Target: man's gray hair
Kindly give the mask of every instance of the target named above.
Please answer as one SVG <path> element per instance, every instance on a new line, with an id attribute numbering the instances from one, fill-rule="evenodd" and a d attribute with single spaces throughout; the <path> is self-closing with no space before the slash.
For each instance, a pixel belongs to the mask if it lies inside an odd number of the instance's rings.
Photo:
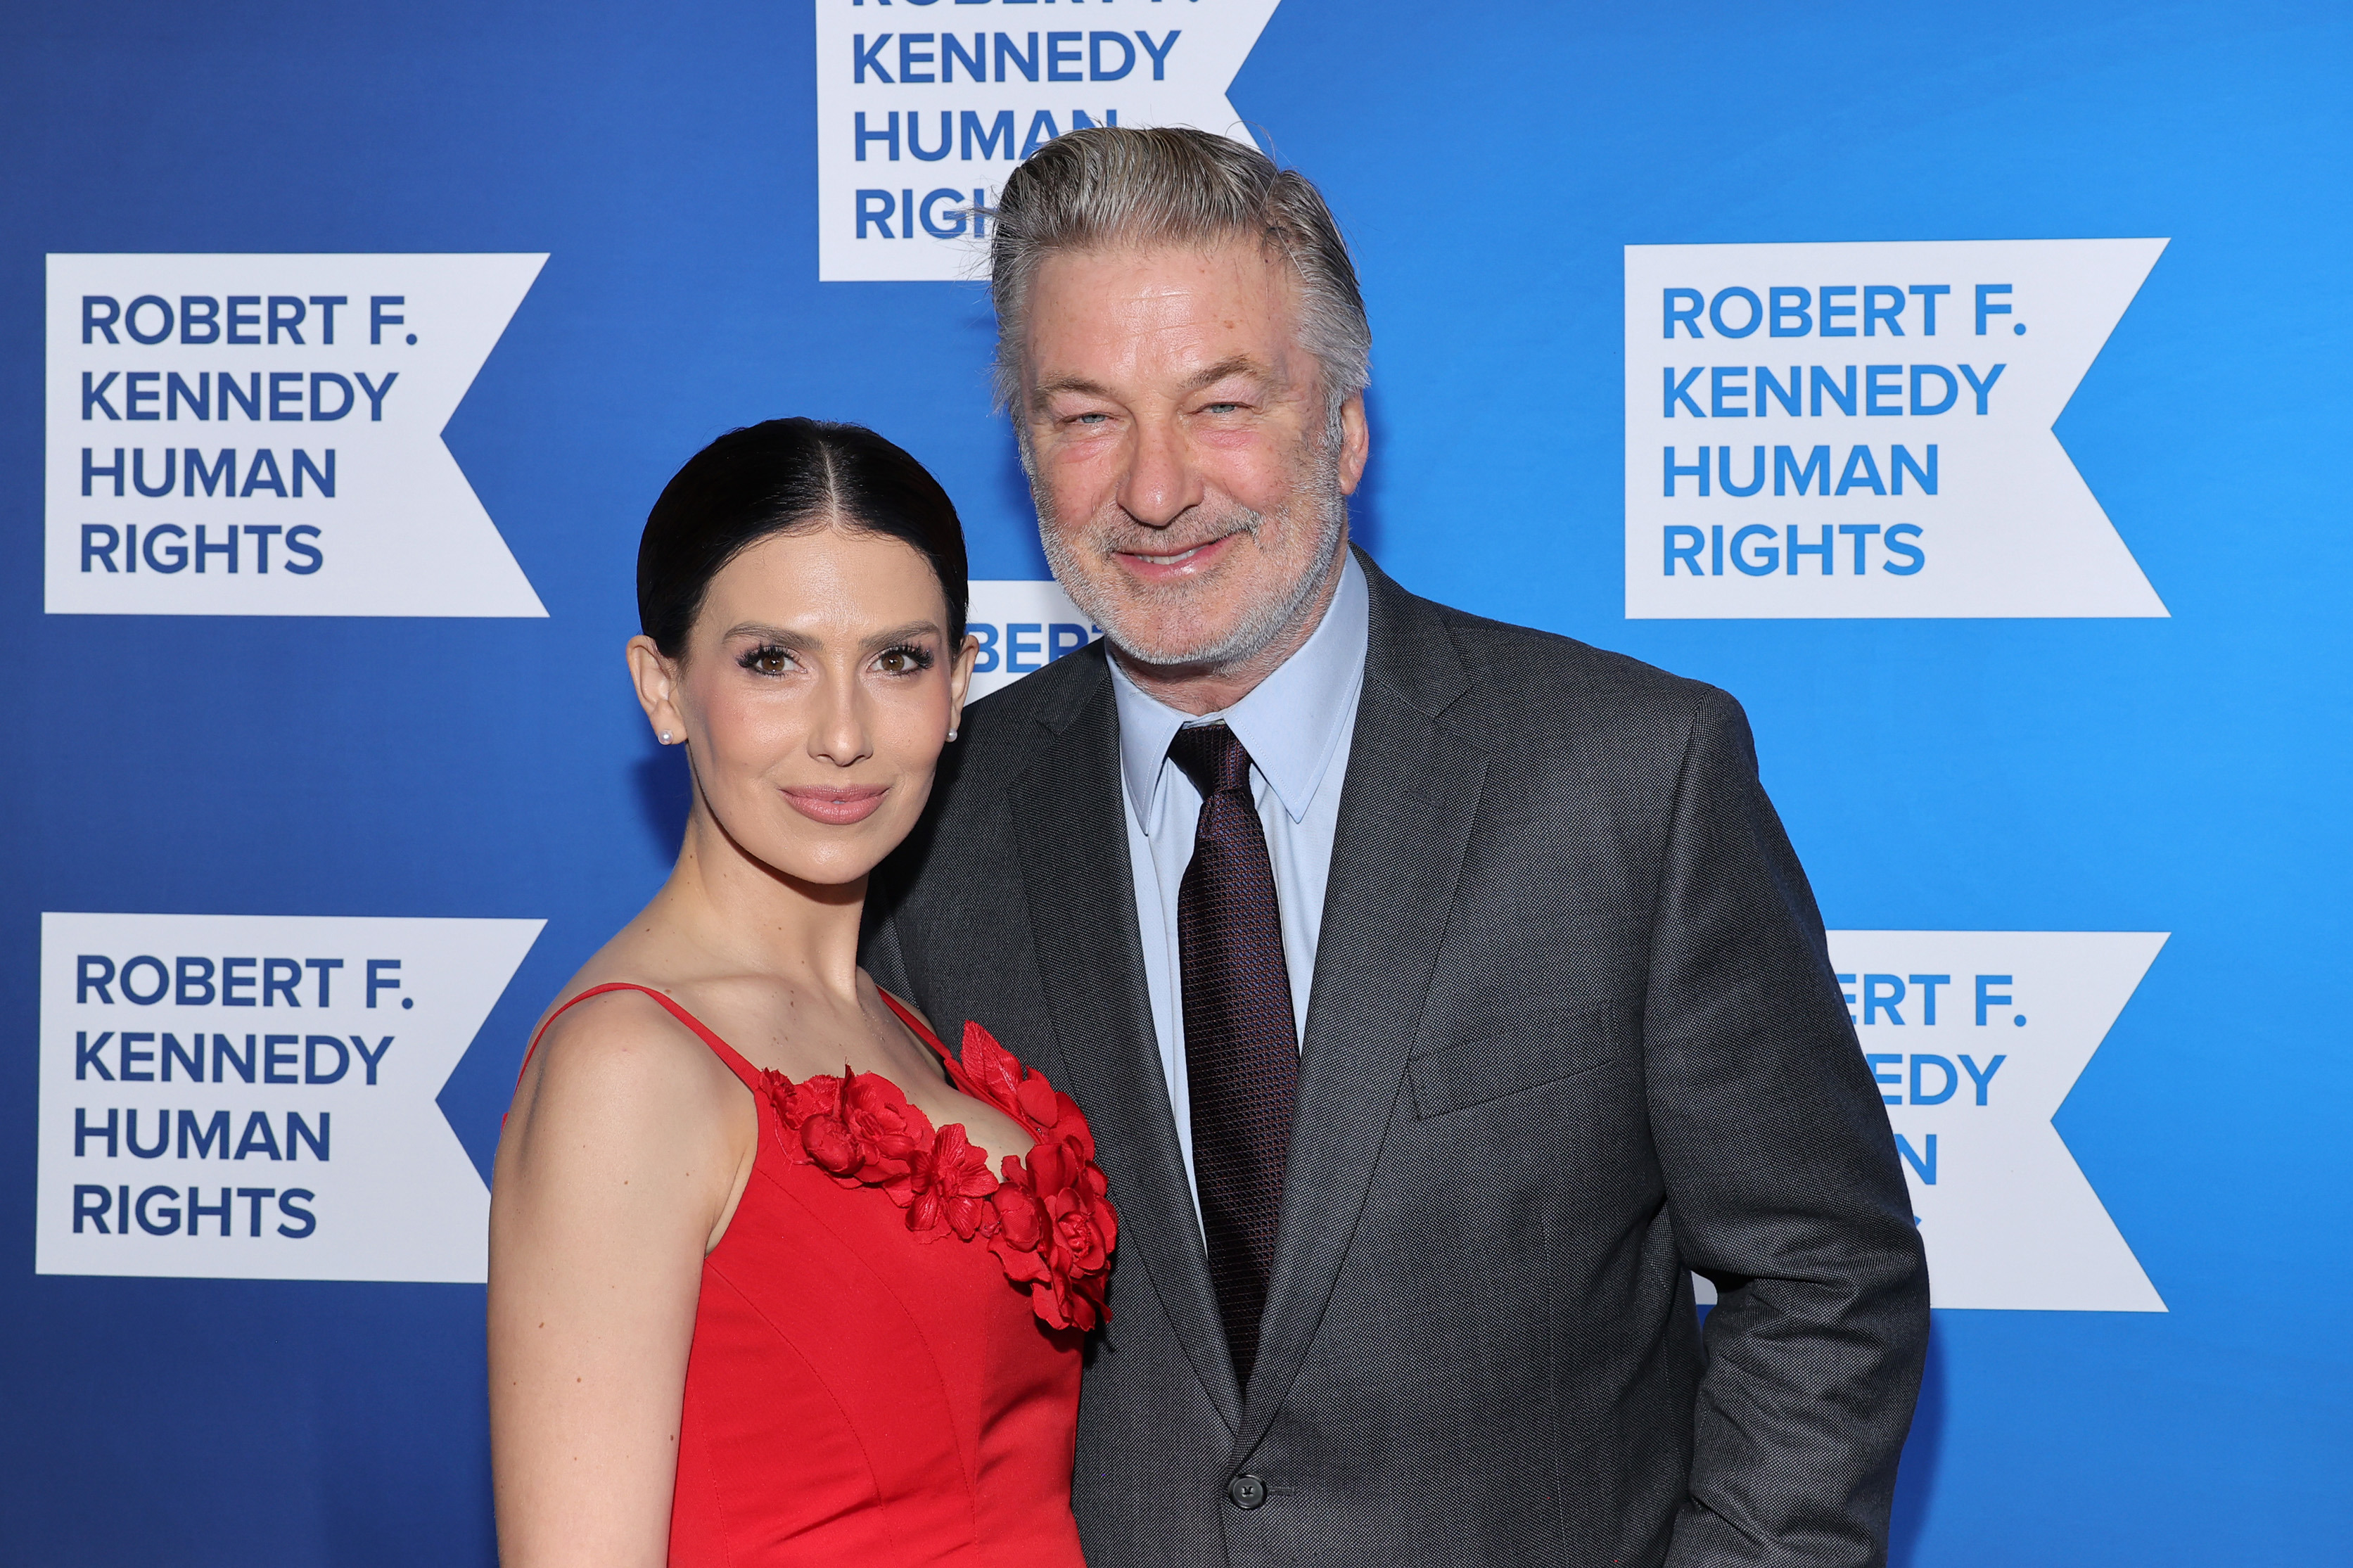
<path id="1" fill-rule="evenodd" d="M 1050 141 L 1012 172 L 993 215 L 990 287 L 999 328 L 994 386 L 999 405 L 1018 408 L 1029 289 L 1039 262 L 1051 252 L 1099 250 L 1115 247 L 1204 246 L 1248 236 L 1293 268 L 1300 285 L 1301 340 L 1320 363 L 1327 424 L 1335 428 L 1342 405 L 1369 384 L 1370 332 L 1355 269 L 1335 220 L 1316 187 L 1298 173 L 1281 169 L 1256 149 L 1224 136 L 1190 129 L 1103 127 L 1078 129 Z"/>

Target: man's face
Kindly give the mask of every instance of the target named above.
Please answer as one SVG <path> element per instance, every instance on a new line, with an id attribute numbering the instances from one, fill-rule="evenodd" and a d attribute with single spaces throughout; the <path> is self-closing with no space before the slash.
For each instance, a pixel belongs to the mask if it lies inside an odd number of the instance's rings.
<path id="1" fill-rule="evenodd" d="M 1032 279 L 1021 416 L 1046 553 L 1063 586 L 1124 654 L 1147 665 L 1219 669 L 1244 665 L 1274 645 L 1304 638 L 1302 618 L 1320 614 L 1345 533 L 1345 500 L 1361 479 L 1366 446 L 1361 397 L 1348 399 L 1337 441 L 1327 437 L 1319 364 L 1298 339 L 1297 281 L 1291 268 L 1244 239 L 1204 250 L 1169 248 L 1050 254 Z"/>

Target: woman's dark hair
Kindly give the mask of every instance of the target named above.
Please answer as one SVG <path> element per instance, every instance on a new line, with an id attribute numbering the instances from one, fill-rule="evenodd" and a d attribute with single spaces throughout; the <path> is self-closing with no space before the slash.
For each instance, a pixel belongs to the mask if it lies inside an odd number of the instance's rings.
<path id="1" fill-rule="evenodd" d="M 947 600 L 949 653 L 964 637 L 968 595 L 967 561 L 960 522 L 948 495 L 922 465 L 899 447 L 864 426 L 796 417 L 772 420 L 723 434 L 689 460 L 665 488 L 648 517 L 638 558 L 637 582 L 641 629 L 668 658 L 681 658 L 712 580 L 741 552 L 773 535 L 805 531 L 832 521 L 849 528 L 900 540 L 922 553 L 932 565 Z"/>

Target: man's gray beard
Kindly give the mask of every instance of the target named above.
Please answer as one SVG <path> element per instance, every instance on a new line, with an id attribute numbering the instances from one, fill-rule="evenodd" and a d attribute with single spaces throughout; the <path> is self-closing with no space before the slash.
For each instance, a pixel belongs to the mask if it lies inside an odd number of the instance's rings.
<path id="1" fill-rule="evenodd" d="M 1114 648 L 1130 660 L 1149 667 L 1198 668 L 1216 673 L 1254 659 L 1293 625 L 1306 605 L 1322 590 L 1333 570 L 1346 521 L 1346 503 L 1337 486 L 1336 462 L 1327 459 L 1317 466 L 1312 488 L 1295 493 L 1284 507 L 1314 506 L 1320 512 L 1313 567 L 1283 595 L 1252 607 L 1224 638 L 1156 646 L 1144 645 L 1125 614 L 1134 598 L 1177 604 L 1187 589 L 1145 590 L 1124 598 L 1114 593 L 1100 592 L 1077 569 L 1079 554 L 1057 529 L 1042 498 L 1037 500 L 1042 520 L 1041 544 L 1054 575 L 1077 607 L 1101 627 Z M 1258 538 L 1267 520 L 1260 512 L 1238 507 L 1218 520 L 1231 530 Z"/>

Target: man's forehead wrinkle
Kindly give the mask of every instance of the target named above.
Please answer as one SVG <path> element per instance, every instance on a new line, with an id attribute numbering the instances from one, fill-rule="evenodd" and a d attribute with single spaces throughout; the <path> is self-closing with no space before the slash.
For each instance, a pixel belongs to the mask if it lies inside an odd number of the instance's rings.
<path id="1" fill-rule="evenodd" d="M 1074 374 L 1060 374 L 1039 380 L 1035 390 L 1039 395 L 1043 396 L 1063 392 L 1106 397 L 1112 395 L 1110 389 L 1102 384 L 1085 376 Z"/>
<path id="2" fill-rule="evenodd" d="M 1276 365 L 1267 364 L 1250 353 L 1233 353 L 1185 377 L 1183 390 L 1195 392 L 1235 377 L 1254 377 L 1275 387 L 1288 386 L 1289 379 L 1282 368 L 1280 355 Z M 1068 374 L 1043 378 L 1035 384 L 1033 398 L 1040 404 L 1061 393 L 1115 400 L 1119 395 L 1104 384 L 1082 374 Z"/>
<path id="3" fill-rule="evenodd" d="M 1157 247 L 1066 252 L 1047 258 L 1033 287 L 1033 296 L 1056 273 L 1109 270 L 1121 280 L 1120 298 L 1106 302 L 1115 310 L 1142 310 L 1194 298 L 1206 289 L 1214 289 L 1222 278 L 1230 278 L 1253 293 L 1261 289 L 1285 301 L 1296 289 L 1296 279 L 1290 267 L 1250 252 L 1249 258 L 1259 266 L 1237 265 L 1241 258 L 1230 250 Z"/>
<path id="4" fill-rule="evenodd" d="M 1271 249 L 1256 237 L 1246 233 L 1214 233 L 1191 239 L 1180 237 L 1161 238 L 1140 236 L 1113 236 L 1090 244 L 1077 244 L 1053 251 L 1040 260 L 1041 270 L 1061 258 L 1075 261 L 1105 261 L 1131 266 L 1155 264 L 1166 258 L 1180 258 L 1197 264 L 1204 272 L 1245 254 L 1274 269 L 1290 270 L 1290 263 L 1278 248 Z"/>
<path id="5" fill-rule="evenodd" d="M 1276 390 L 1293 386 L 1299 349 L 1295 287 L 1288 269 L 1253 247 L 1159 247 L 1092 248 L 1048 258 L 1033 303 L 1046 308 L 1030 318 L 1029 358 L 1031 405 L 1040 406 L 1057 394 L 1116 398 L 1121 392 L 1104 382 L 1137 376 L 1178 378 L 1187 392 L 1234 375 L 1254 375 Z"/>

